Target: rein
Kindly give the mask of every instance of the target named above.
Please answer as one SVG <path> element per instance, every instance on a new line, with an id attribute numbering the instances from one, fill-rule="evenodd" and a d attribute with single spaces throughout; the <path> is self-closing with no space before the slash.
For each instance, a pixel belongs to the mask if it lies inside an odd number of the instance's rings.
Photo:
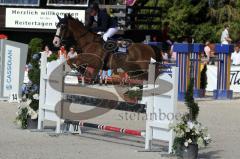
<path id="1" fill-rule="evenodd" d="M 79 38 L 82 38 L 89 33 L 89 31 L 85 31 Z"/>

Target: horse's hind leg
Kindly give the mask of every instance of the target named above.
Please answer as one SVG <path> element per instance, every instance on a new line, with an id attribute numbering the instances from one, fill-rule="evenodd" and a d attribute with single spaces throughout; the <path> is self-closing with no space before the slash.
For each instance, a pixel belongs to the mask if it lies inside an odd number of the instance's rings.
<path id="1" fill-rule="evenodd" d="M 98 83 L 99 82 L 101 78 L 101 74 L 102 74 L 100 69 L 100 71 L 97 69 L 96 68 L 92 74 L 92 84 Z"/>

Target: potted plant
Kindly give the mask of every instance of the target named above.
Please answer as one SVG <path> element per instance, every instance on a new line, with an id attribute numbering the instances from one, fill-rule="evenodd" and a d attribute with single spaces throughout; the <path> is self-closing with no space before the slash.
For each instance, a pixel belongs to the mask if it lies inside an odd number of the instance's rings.
<path id="1" fill-rule="evenodd" d="M 124 100 L 130 103 L 137 103 L 139 99 L 140 101 L 142 97 L 142 89 L 140 87 L 142 86 L 135 86 L 131 88 L 126 92 L 124 94 Z"/>
<path id="2" fill-rule="evenodd" d="M 20 105 L 18 107 L 17 115 L 16 119 L 16 123 L 23 129 L 36 129 L 37 127 L 38 111 L 39 110 L 35 110 L 30 106 L 33 102 L 34 104 L 33 100 L 29 99 L 28 99 L 25 101 L 20 103 Z M 35 94 L 34 97 L 35 98 L 34 100 L 38 100 L 38 94 Z"/>
<path id="3" fill-rule="evenodd" d="M 194 82 L 191 78 L 185 97 L 185 103 L 188 108 L 189 112 L 185 114 L 180 118 L 182 119 L 172 126 L 172 128 L 175 133 L 176 138 L 175 136 L 173 147 L 173 152 L 177 155 L 181 156 L 185 159 L 197 159 L 198 153 L 198 148 L 202 146 L 207 146 L 211 141 L 210 135 L 208 134 L 207 129 L 208 128 L 203 127 L 201 123 L 197 121 L 198 114 L 199 112 L 199 108 L 197 103 L 195 103 L 193 96 L 193 86 Z"/>
<path id="4" fill-rule="evenodd" d="M 199 97 L 205 97 L 206 88 L 208 83 L 207 82 L 207 66 L 205 63 L 203 70 L 201 71 L 200 82 L 200 92 Z"/>
<path id="5" fill-rule="evenodd" d="M 177 124 L 173 127 L 173 131 L 174 131 L 176 136 L 174 142 L 173 149 L 175 154 L 181 156 L 185 159 L 197 159 L 198 153 L 198 148 L 201 147 L 207 146 L 211 141 L 210 135 L 208 134 L 207 129 L 208 128 L 203 127 L 201 123 L 197 121 L 193 121 L 189 120 L 189 114 L 185 114 Z"/>

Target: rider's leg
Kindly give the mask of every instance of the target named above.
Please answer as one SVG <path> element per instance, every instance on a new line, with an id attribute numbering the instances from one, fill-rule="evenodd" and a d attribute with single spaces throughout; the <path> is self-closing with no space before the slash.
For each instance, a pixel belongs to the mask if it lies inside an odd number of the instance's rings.
<path id="1" fill-rule="evenodd" d="M 107 78 L 112 76 L 112 70 L 110 69 L 109 68 L 106 72 L 105 81 L 105 85 L 107 85 L 108 80 L 109 79 Z"/>
<path id="2" fill-rule="evenodd" d="M 109 38 L 116 34 L 118 32 L 118 28 L 110 28 L 104 33 L 103 37 L 104 41 L 107 41 L 108 39 Z"/>
<path id="3" fill-rule="evenodd" d="M 107 71 L 105 70 L 102 71 L 101 79 L 105 81 L 104 82 L 106 85 L 107 77 Z M 102 80 L 102 82 L 103 82 L 103 81 Z"/>
<path id="4" fill-rule="evenodd" d="M 103 70 L 99 70 L 99 84 L 102 85 L 103 81 L 102 83 L 102 78 Z"/>

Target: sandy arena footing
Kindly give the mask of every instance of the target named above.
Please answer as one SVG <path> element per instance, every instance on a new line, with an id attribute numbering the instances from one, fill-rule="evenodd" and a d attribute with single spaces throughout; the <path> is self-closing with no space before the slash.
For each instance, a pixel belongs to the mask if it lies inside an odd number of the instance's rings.
<path id="1" fill-rule="evenodd" d="M 144 152 L 144 140 L 140 138 L 135 138 L 114 133 L 102 132 L 98 130 L 86 129 L 88 133 L 84 133 L 82 136 L 76 135 L 62 135 L 54 137 L 48 133 L 54 131 L 50 130 L 47 132 L 32 132 L 29 130 L 22 130 L 13 122 L 16 116 L 17 104 L 12 104 L 5 102 L 0 102 L 0 123 L 1 127 L 0 136 L 0 159 L 53 159 L 62 159 L 97 158 L 102 159 L 111 158 L 118 159 L 127 158 L 138 159 L 175 158 L 170 156 L 166 156 L 164 152 Z M 199 121 L 203 123 L 203 125 L 208 127 L 213 141 L 206 149 L 201 149 L 199 153 L 199 158 L 216 159 L 214 158 L 231 159 L 235 159 L 240 158 L 240 140 L 239 136 L 240 128 L 239 124 L 240 120 L 239 114 L 240 110 L 240 98 L 238 93 L 234 99 L 225 101 L 221 100 L 212 100 L 211 98 L 197 99 L 200 107 Z M 89 121 L 105 124 L 108 124 L 127 128 L 144 130 L 145 119 L 140 116 L 138 119 L 131 121 L 124 117 L 126 115 L 124 111 L 112 110 L 105 114 Z M 166 143 L 156 142 L 155 143 L 156 148 L 161 145 L 160 149 L 155 149 L 157 150 L 164 151 Z M 186 110 L 184 103 L 178 103 L 179 112 L 185 112 Z M 77 104 L 72 106 L 77 108 Z"/>

